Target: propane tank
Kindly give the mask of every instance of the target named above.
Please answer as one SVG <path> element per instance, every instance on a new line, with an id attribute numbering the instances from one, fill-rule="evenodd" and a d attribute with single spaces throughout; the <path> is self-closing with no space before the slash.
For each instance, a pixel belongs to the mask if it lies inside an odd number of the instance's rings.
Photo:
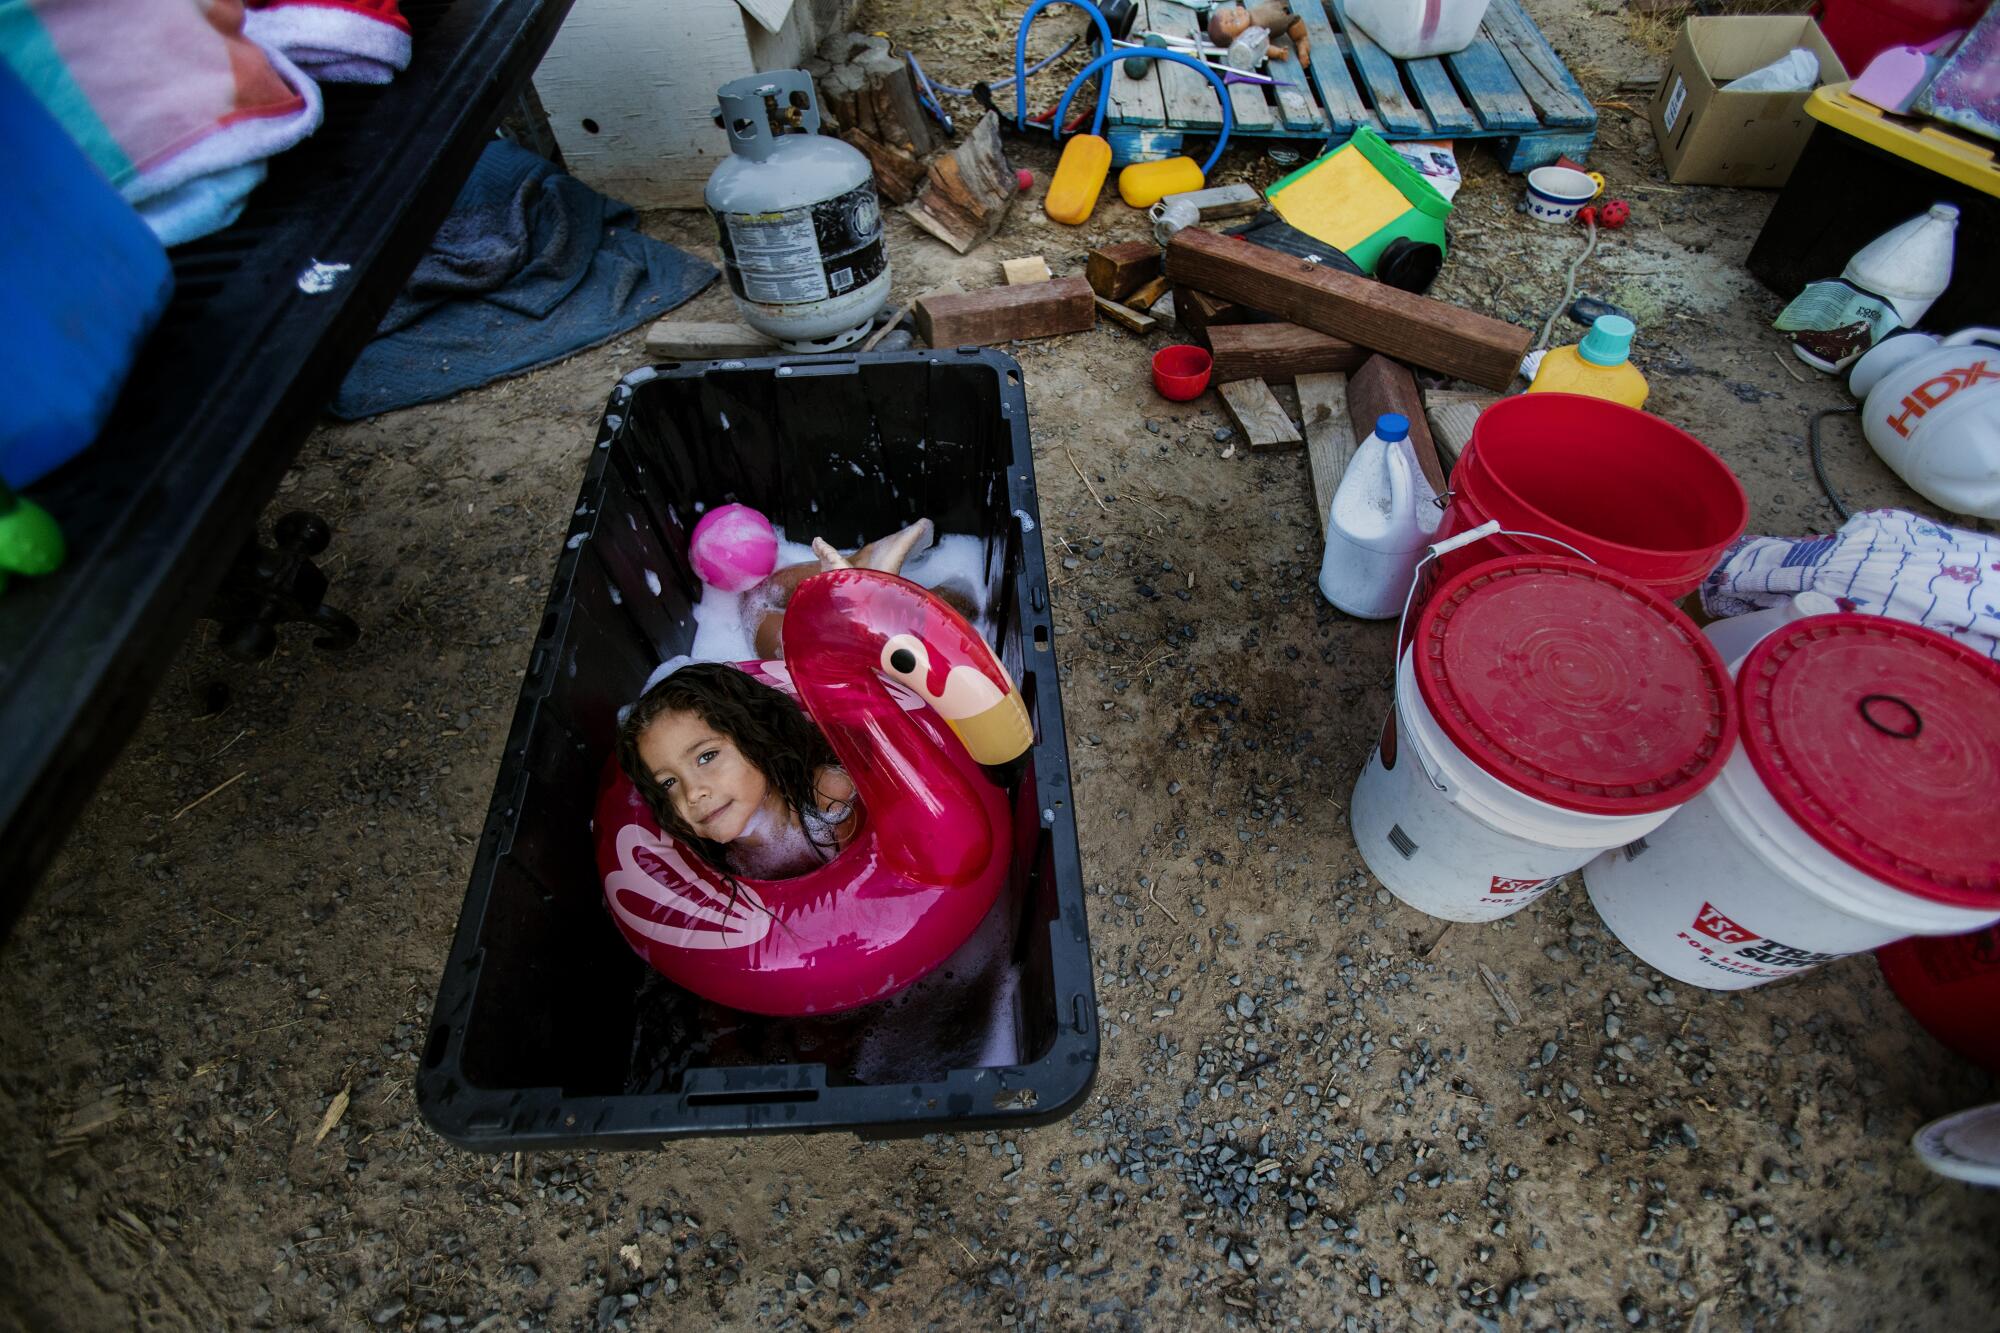
<path id="1" fill-rule="evenodd" d="M 793 351 L 825 351 L 847 346 L 865 336 L 890 293 L 890 272 L 871 164 L 862 153 L 838 139 L 818 134 L 821 119 L 812 82 L 804 71 L 795 69 L 755 74 L 721 86 L 716 116 L 732 151 L 706 182 L 705 201 L 715 222 L 726 275 L 746 322 Z"/>

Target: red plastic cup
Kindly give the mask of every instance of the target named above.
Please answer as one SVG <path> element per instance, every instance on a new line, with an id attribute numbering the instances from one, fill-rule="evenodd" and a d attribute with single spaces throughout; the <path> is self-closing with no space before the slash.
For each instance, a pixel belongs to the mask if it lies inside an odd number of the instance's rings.
<path id="1" fill-rule="evenodd" d="M 1206 350 L 1195 345 L 1180 344 L 1166 347 L 1154 354 L 1152 361 L 1153 380 L 1157 391 L 1171 401 L 1189 401 L 1199 396 L 1208 386 L 1212 368 L 1212 358 Z"/>

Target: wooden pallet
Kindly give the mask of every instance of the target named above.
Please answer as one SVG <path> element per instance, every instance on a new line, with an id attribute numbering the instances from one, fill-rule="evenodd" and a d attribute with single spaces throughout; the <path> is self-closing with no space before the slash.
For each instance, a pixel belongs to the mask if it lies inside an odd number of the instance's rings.
<path id="1" fill-rule="evenodd" d="M 1492 0 L 1478 38 L 1466 50 L 1443 57 L 1404 61 L 1391 56 L 1345 16 L 1343 0 L 1292 0 L 1311 35 L 1313 64 L 1309 73 L 1294 60 L 1268 62 L 1264 72 L 1284 82 L 1272 88 L 1241 84 L 1230 86 L 1235 137 L 1321 140 L 1335 147 L 1366 124 L 1390 139 L 1484 139 L 1494 141 L 1508 170 L 1522 171 L 1566 156 L 1582 162 L 1595 140 L 1596 110 L 1518 0 Z M 1107 135 L 1123 152 L 1179 151 L 1184 134 L 1217 134 L 1222 115 L 1211 85 L 1196 71 L 1157 61 L 1139 79 L 1126 76 L 1121 62 L 1113 67 Z M 1139 0 L 1134 32 L 1195 33 L 1195 11 L 1174 0 Z"/>

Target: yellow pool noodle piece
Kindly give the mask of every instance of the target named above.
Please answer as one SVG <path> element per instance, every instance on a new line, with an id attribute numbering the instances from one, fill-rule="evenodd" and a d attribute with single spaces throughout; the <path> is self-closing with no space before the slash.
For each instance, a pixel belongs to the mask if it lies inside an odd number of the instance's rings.
<path id="1" fill-rule="evenodd" d="M 1107 140 L 1095 135 L 1078 133 L 1065 145 L 1044 201 L 1044 212 L 1052 221 L 1078 226 L 1091 217 L 1111 164 L 1112 150 Z"/>
<path id="2" fill-rule="evenodd" d="M 1125 203 L 1136 208 L 1147 208 L 1169 194 L 1183 193 L 1202 189 L 1206 181 L 1199 166 L 1188 156 L 1176 156 L 1162 160 L 1133 163 L 1122 170 L 1118 178 L 1119 193 Z"/>

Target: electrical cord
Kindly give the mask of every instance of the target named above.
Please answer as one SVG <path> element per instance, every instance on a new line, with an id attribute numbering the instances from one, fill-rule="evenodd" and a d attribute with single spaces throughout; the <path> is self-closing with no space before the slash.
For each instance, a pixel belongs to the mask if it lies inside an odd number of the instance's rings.
<path id="1" fill-rule="evenodd" d="M 1587 221 L 1589 233 L 1585 248 L 1573 259 L 1567 270 L 1564 290 L 1561 298 L 1548 317 L 1535 344 L 1536 350 L 1547 347 L 1555 323 L 1569 306 L 1574 296 L 1577 275 L 1581 266 L 1593 254 L 1599 234 L 1595 221 Z"/>
<path id="2" fill-rule="evenodd" d="M 1826 472 L 1822 455 L 1821 422 L 1830 415 L 1858 413 L 1859 407 L 1845 406 L 1822 410 L 1811 417 L 1808 431 L 1810 460 L 1817 479 L 1827 499 L 1843 523 L 1852 517 L 1851 512 L 1838 495 Z"/>

